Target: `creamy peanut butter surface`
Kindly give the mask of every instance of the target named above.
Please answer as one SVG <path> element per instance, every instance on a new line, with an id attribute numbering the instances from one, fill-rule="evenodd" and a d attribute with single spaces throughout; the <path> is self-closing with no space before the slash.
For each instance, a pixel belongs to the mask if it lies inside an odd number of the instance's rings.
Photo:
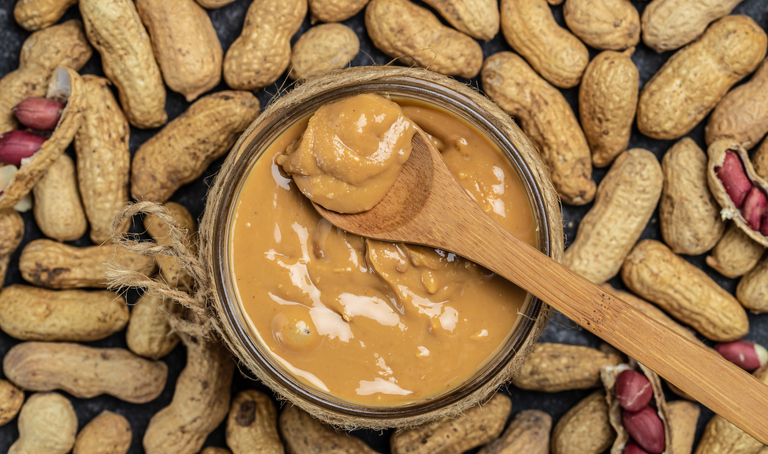
<path id="1" fill-rule="evenodd" d="M 319 216 L 294 182 L 276 162 L 286 149 L 295 150 L 308 123 L 306 119 L 287 130 L 261 157 L 247 178 L 237 199 L 231 237 L 231 267 L 239 297 L 258 337 L 278 363 L 303 382 L 343 400 L 363 405 L 384 406 L 399 405 L 427 399 L 456 387 L 474 375 L 506 341 L 515 328 L 527 294 L 514 285 L 483 268 L 450 253 L 423 247 L 370 240 L 340 231 Z M 480 133 L 456 117 L 436 108 L 398 100 L 406 117 L 429 134 L 460 183 L 484 210 L 518 237 L 536 246 L 534 217 L 521 182 L 496 147 Z M 353 122 L 339 122 L 337 128 L 358 128 Z"/>

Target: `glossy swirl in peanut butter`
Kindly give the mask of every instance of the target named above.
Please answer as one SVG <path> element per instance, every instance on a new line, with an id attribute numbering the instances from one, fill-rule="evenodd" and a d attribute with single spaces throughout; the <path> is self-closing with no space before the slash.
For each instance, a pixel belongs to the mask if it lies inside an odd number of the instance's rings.
<path id="1" fill-rule="evenodd" d="M 292 179 L 277 164 L 278 156 L 297 142 L 308 125 L 306 119 L 287 130 L 265 152 L 252 169 L 239 194 L 231 227 L 231 267 L 239 298 L 252 323 L 255 335 L 275 362 L 305 384 L 349 402 L 377 406 L 400 405 L 423 400 L 451 390 L 473 376 L 495 354 L 513 332 L 525 304 L 526 292 L 479 266 L 447 252 L 417 246 L 368 240 L 336 229 L 318 215 Z M 473 127 L 440 109 L 398 100 L 406 117 L 428 133 L 462 186 L 486 212 L 517 236 L 535 246 L 537 237 L 533 214 L 521 182 L 496 147 Z M 356 127 L 342 122 L 339 127 Z"/>

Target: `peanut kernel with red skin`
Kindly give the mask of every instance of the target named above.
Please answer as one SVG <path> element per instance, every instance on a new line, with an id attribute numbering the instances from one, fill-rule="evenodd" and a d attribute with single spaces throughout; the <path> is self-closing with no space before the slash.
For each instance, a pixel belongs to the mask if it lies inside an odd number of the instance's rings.
<path id="1" fill-rule="evenodd" d="M 722 343 L 715 345 L 715 350 L 723 356 L 727 360 L 748 371 L 753 371 L 768 363 L 768 351 L 763 346 L 744 340 L 740 340 L 727 343 Z"/>
<path id="2" fill-rule="evenodd" d="M 650 454 L 635 443 L 631 441 L 628 444 L 625 448 L 623 454 Z"/>
<path id="3" fill-rule="evenodd" d="M 737 208 L 741 208 L 747 195 L 752 190 L 752 184 L 746 175 L 740 158 L 731 151 L 727 151 L 722 166 L 716 169 L 716 174 L 718 178 L 722 183 L 726 192 Z"/>
<path id="4" fill-rule="evenodd" d="M 752 229 L 758 231 L 761 229 L 762 219 L 768 209 L 768 200 L 763 192 L 758 187 L 753 187 L 746 197 L 742 210 L 743 217 Z"/>
<path id="5" fill-rule="evenodd" d="M 19 167 L 22 159 L 28 158 L 40 149 L 46 138 L 30 132 L 18 130 L 14 130 L 0 135 L 0 163 L 12 165 Z"/>
<path id="6" fill-rule="evenodd" d="M 653 408 L 647 406 L 637 412 L 622 411 L 622 422 L 625 428 L 631 437 L 638 445 L 651 454 L 661 454 L 665 448 L 665 434 L 663 424 L 659 416 Z"/>
<path id="7" fill-rule="evenodd" d="M 619 403 L 623 409 L 632 412 L 637 412 L 649 404 L 653 396 L 653 391 L 649 380 L 641 373 L 630 369 L 622 372 L 618 377 L 615 386 L 614 392 Z"/>
<path id="8" fill-rule="evenodd" d="M 27 98 L 11 109 L 20 123 L 26 127 L 37 130 L 54 130 L 58 123 L 65 105 L 60 101 L 53 99 L 32 97 L 34 98 Z"/>

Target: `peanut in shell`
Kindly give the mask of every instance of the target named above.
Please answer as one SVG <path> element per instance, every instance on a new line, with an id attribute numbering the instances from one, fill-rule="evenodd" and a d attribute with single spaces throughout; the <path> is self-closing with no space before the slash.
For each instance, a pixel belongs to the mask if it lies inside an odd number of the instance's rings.
<path id="1" fill-rule="evenodd" d="M 0 427 L 14 419 L 19 412 L 24 402 L 24 392 L 6 380 L 0 380 Z"/>
<path id="2" fill-rule="evenodd" d="M 672 402 L 667 402 L 667 411 L 668 425 L 670 430 L 671 444 L 671 453 L 692 453 L 694 442 L 697 423 L 701 412 L 699 404 L 682 400 Z"/>
<path id="3" fill-rule="evenodd" d="M 633 292 L 656 304 L 678 320 L 692 327 L 707 338 L 720 342 L 726 342 L 739 339 L 748 332 L 749 326 L 746 313 L 737 300 L 722 288 L 701 270 L 675 254 L 666 245 L 654 240 L 643 240 L 638 243 L 627 257 L 621 271 L 622 280 Z"/>
<path id="4" fill-rule="evenodd" d="M 532 391 L 557 392 L 568 390 L 594 388 L 601 385 L 600 376 L 600 371 L 603 367 L 619 365 L 622 361 L 621 355 L 603 352 L 589 347 L 551 343 L 538 343 L 526 359 L 519 371 L 518 375 L 513 379 L 513 384 L 518 388 Z"/>
<path id="5" fill-rule="evenodd" d="M 563 264 L 570 269 L 597 284 L 607 281 L 618 273 L 625 259 L 647 225 L 656 207 L 662 191 L 662 170 L 655 155 L 649 151 L 637 148 L 625 152 L 616 159 L 598 188 L 594 205 L 580 223 L 574 242 L 566 249 Z"/>
<path id="6" fill-rule="evenodd" d="M 754 168 L 755 172 L 762 178 L 768 180 L 768 138 L 765 138 L 761 144 L 753 153 L 751 158 Z"/>
<path id="7" fill-rule="evenodd" d="M 122 296 L 109 291 L 94 291 L 72 290 L 54 291 L 23 285 L 12 285 L 0 291 L 0 327 L 6 333 L 18 339 L 40 341 L 71 341 L 84 342 L 102 339 L 123 329 L 128 322 L 129 310 Z"/>
<path id="8" fill-rule="evenodd" d="M 341 22 L 353 16 L 362 10 L 368 4 L 369 0 L 308 0 L 312 23 L 319 21 L 324 22 Z"/>
<path id="9" fill-rule="evenodd" d="M 479 40 L 490 40 L 498 33 L 500 26 L 500 14 L 497 0 L 426 0 L 423 2 L 435 10 L 456 29 Z"/>
<path id="10" fill-rule="evenodd" d="M 234 454 L 258 453 L 263 454 L 281 454 L 285 451 L 277 429 L 277 412 L 275 406 L 269 397 L 265 394 L 255 390 L 245 390 L 237 394 L 233 399 L 226 425 L 226 436 L 227 444 Z"/>
<path id="11" fill-rule="evenodd" d="M 738 227 L 734 223 L 730 223 L 725 233 L 710 254 L 706 258 L 707 265 L 714 269 L 725 277 L 732 278 L 736 278 L 745 274 L 754 268 L 759 261 L 766 248 L 753 240 L 748 236 Z"/>
<path id="12" fill-rule="evenodd" d="M 0 287 L 4 282 L 11 256 L 18 247 L 24 234 L 24 222 L 20 214 L 16 211 L 12 209 L 0 210 Z"/>
<path id="13" fill-rule="evenodd" d="M 130 447 L 132 439 L 132 431 L 129 423 L 125 417 L 119 414 L 105 410 L 86 424 L 77 436 L 73 450 L 73 454 L 90 454 L 94 453 L 103 454 L 126 454 Z"/>
<path id="14" fill-rule="evenodd" d="M 128 122 L 111 91 L 108 79 L 92 75 L 84 75 L 83 79 L 85 103 L 82 125 L 75 136 L 74 142 L 76 154 L 77 176 L 81 199 L 90 225 L 90 238 L 96 244 L 101 244 L 111 239 L 110 230 L 114 213 L 129 201 L 130 155 L 129 147 L 130 131 Z M 128 230 L 131 222 L 127 219 L 118 230 L 121 234 Z"/>
<path id="15" fill-rule="evenodd" d="M 603 167 L 609 165 L 615 157 L 627 149 L 636 109 L 639 89 L 639 73 L 631 58 L 634 48 L 621 53 L 612 51 L 605 51 L 597 55 L 586 68 L 579 90 L 579 112 L 582 127 L 591 150 L 592 162 L 595 167 Z"/>
<path id="16" fill-rule="evenodd" d="M 30 32 L 46 28 L 56 23 L 70 7 L 76 5 L 78 0 L 18 0 L 14 8 L 14 17 L 17 23 Z"/>
<path id="17" fill-rule="evenodd" d="M 171 352 L 179 342 L 179 337 L 174 333 L 169 321 L 169 317 L 176 315 L 180 312 L 181 307 L 172 300 L 148 293 L 145 293 L 136 303 L 131 310 L 130 319 L 126 333 L 126 342 L 129 349 L 134 353 L 140 356 L 156 360 L 165 356 Z"/>
<path id="18" fill-rule="evenodd" d="M 18 425 L 19 437 L 9 450 L 7 454 L 23 454 L 34 453 L 57 454 L 66 454 L 70 452 L 74 444 L 78 426 L 77 416 L 72 405 L 68 399 L 57 393 L 37 393 L 30 396 L 19 414 Z"/>
<path id="19" fill-rule="evenodd" d="M 45 239 L 38 239 L 27 244 L 22 252 L 19 262 L 19 268 L 24 279 L 35 286 L 57 289 L 92 288 L 107 288 L 109 284 L 105 275 L 105 265 L 111 261 L 126 269 L 149 276 L 153 275 L 157 269 L 153 259 L 111 244 L 86 247 L 76 247 Z"/>
<path id="20" fill-rule="evenodd" d="M 741 0 L 654 0 L 647 4 L 643 12 L 641 23 L 644 43 L 659 53 L 679 48 L 699 37 L 705 30 L 710 23 L 730 13 Z"/>
<path id="21" fill-rule="evenodd" d="M 167 202 L 162 205 L 175 221 L 175 228 L 181 229 L 180 233 L 184 238 L 185 245 L 191 254 L 197 254 L 197 245 L 196 241 L 197 229 L 195 221 L 184 206 L 174 202 Z M 193 281 L 190 275 L 186 272 L 181 264 L 175 257 L 167 255 L 158 255 L 156 258 L 163 280 L 172 287 L 192 291 Z M 169 226 L 154 213 L 147 215 L 144 219 L 144 225 L 151 237 L 160 245 L 173 245 Z"/>
<path id="22" fill-rule="evenodd" d="M 554 428 L 550 445 L 552 454 L 601 454 L 611 446 L 616 437 L 616 433 L 610 423 L 607 404 L 604 390 L 598 390 L 585 398 L 567 412 L 558 422 Z"/>
<path id="23" fill-rule="evenodd" d="M 698 255 L 704 253 L 715 247 L 725 231 L 725 223 L 721 220 L 719 206 L 710 191 L 707 181 L 707 155 L 692 139 L 684 137 L 665 153 L 662 161 L 663 177 L 663 189 L 659 206 L 659 217 L 662 235 L 666 244 L 677 254 Z"/>
<path id="24" fill-rule="evenodd" d="M 550 415 L 542 411 L 536 410 L 524 410 L 516 415 L 500 438 L 488 444 L 480 450 L 477 454 L 510 454 L 515 453 L 538 454 L 549 454 L 549 443 L 552 420 Z"/>
<path id="25" fill-rule="evenodd" d="M 206 11 L 193 0 L 137 0 L 135 6 L 150 36 L 155 57 L 162 73 L 166 85 L 173 91 L 180 93 L 190 102 L 218 85 L 221 79 L 223 51 L 216 32 Z"/>
<path id="26" fill-rule="evenodd" d="M 132 162 L 131 191 L 134 198 L 162 203 L 166 201 L 179 187 L 198 178 L 213 161 L 228 152 L 243 130 L 259 115 L 259 102 L 252 93 L 239 91 L 222 91 L 203 97 L 190 106 L 184 113 L 172 121 L 140 147 L 135 154 Z"/>
<path id="27" fill-rule="evenodd" d="M 166 92 L 160 70 L 154 56 L 151 42 L 148 34 L 142 23 L 133 1 L 129 0 L 80 0 L 79 5 L 88 38 L 100 54 L 105 75 L 118 89 L 120 102 L 127 118 L 132 125 L 139 128 L 153 128 L 161 126 L 167 122 L 167 116 L 165 110 Z"/>
<path id="28" fill-rule="evenodd" d="M 758 265 L 741 278 L 737 287 L 736 295 L 741 304 L 753 313 L 761 313 L 768 312 L 768 257 L 761 259 Z"/>
<path id="29" fill-rule="evenodd" d="M 481 69 L 483 62 L 482 48 L 474 39 L 441 23 L 437 17 L 428 10 L 414 4 L 407 0 L 372 0 L 366 8 L 365 21 L 367 32 L 376 47 L 389 56 L 398 59 L 403 65 L 424 67 L 442 74 L 470 78 L 475 77 Z"/>
<path id="30" fill-rule="evenodd" d="M 568 30 L 559 26 L 556 22 L 550 9 L 545 0 L 502 0 L 500 5 L 501 13 L 501 28 L 507 42 L 518 53 L 545 79 L 553 85 L 560 88 L 570 88 L 578 85 L 589 60 L 589 55 L 586 46 Z"/>
<path id="31" fill-rule="evenodd" d="M 640 17 L 638 11 L 629 0 L 567 0 L 564 5 L 563 11 L 565 21 L 569 29 L 586 44 L 597 49 L 606 50 L 623 50 L 637 45 L 640 40 Z"/>
<path id="32" fill-rule="evenodd" d="M 481 76 L 483 89 L 496 104 L 517 120 L 539 150 L 549 168 L 551 179 L 558 193 L 565 203 L 575 205 L 583 205 L 593 200 L 596 188 L 595 182 L 591 179 L 592 169 L 589 146 L 573 111 L 561 93 L 532 70 L 530 66 L 519 56 L 510 52 L 501 52 L 486 58 Z"/>
<path id="33" fill-rule="evenodd" d="M 88 227 L 86 216 L 81 201 L 77 183 L 75 164 L 67 154 L 61 154 L 48 168 L 44 176 L 34 185 L 33 192 L 35 201 L 33 209 L 36 223 L 45 236 L 60 241 L 75 241 L 84 235 Z"/>
<path id="34" fill-rule="evenodd" d="M 734 84 L 755 70 L 765 56 L 768 37 L 763 29 L 747 16 L 733 15 L 714 22 L 699 39 L 675 53 L 643 88 L 640 94 L 637 112 L 637 124 L 641 133 L 656 139 L 676 139 L 686 134 L 710 112 Z"/>
<path id="35" fill-rule="evenodd" d="M 291 70 L 289 75 L 293 80 L 309 79 L 330 71 L 346 67 L 359 51 L 359 39 L 353 30 L 342 24 L 323 24 L 311 28 L 298 39 L 293 48 L 291 56 Z"/>
<path id="36" fill-rule="evenodd" d="M 707 145 L 719 140 L 727 139 L 737 142 L 747 149 L 753 148 L 768 132 L 768 59 L 765 59 L 748 82 L 737 87 L 725 95 L 712 112 L 705 130 L 705 138 Z"/>
<path id="37" fill-rule="evenodd" d="M 92 56 L 92 49 L 85 35 L 82 22 L 78 20 L 70 20 L 34 33 L 25 40 L 21 50 L 19 68 L 7 74 L 0 79 L 0 134 L 16 129 L 20 126 L 10 109 L 29 97 L 45 97 L 49 81 L 57 67 L 61 66 L 71 68 L 78 72 Z"/>
<path id="38" fill-rule="evenodd" d="M 336 430 L 332 427 L 319 421 L 296 406 L 287 404 L 279 416 L 279 429 L 285 444 L 286 453 L 319 452 L 351 453 L 360 454 L 377 454 L 369 447 L 360 439 L 352 436 L 346 432 Z"/>

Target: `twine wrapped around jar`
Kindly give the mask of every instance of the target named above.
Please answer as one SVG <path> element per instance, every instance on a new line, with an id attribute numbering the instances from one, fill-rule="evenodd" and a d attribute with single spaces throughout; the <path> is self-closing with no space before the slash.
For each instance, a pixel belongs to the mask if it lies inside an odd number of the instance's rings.
<path id="1" fill-rule="evenodd" d="M 563 235 L 559 201 L 542 160 L 532 144 L 510 117 L 488 99 L 469 87 L 447 77 L 422 69 L 390 67 L 360 67 L 332 72 L 298 86 L 272 103 L 250 126 L 240 138 L 227 158 L 208 193 L 205 212 L 199 230 L 197 254 L 188 246 L 186 233 L 163 206 L 152 202 L 138 202 L 125 208 L 114 218 L 114 226 L 120 226 L 124 220 L 138 214 L 154 214 L 169 227 L 171 244 L 166 246 L 136 240 L 114 228 L 113 241 L 128 249 L 150 256 L 165 255 L 175 257 L 192 278 L 192 290 L 188 293 L 134 272 L 111 266 L 107 272 L 112 288 L 137 287 L 175 301 L 186 308 L 182 316 L 169 316 L 176 331 L 206 338 L 221 339 L 247 369 L 282 398 L 291 402 L 323 421 L 345 429 L 367 428 L 377 430 L 394 427 L 409 427 L 445 417 L 457 416 L 464 410 L 487 400 L 498 388 L 513 377 L 534 345 L 546 323 L 550 310 L 546 304 L 539 304 L 536 317 L 528 322 L 528 334 L 519 344 L 511 360 L 494 369 L 494 373 L 477 386 L 453 399 L 428 401 L 417 411 L 411 410 L 399 411 L 397 407 L 366 407 L 367 411 L 357 411 L 355 405 L 326 405 L 309 390 L 300 391 L 275 378 L 275 372 L 254 357 L 254 350 L 246 345 L 247 330 L 232 323 L 234 301 L 227 300 L 222 277 L 222 239 L 228 228 L 225 214 L 232 199 L 233 183 L 242 179 L 257 158 L 252 151 L 255 137 L 272 137 L 264 131 L 290 126 L 285 123 L 286 114 L 297 109 L 306 109 L 307 104 L 333 101 L 363 87 L 363 91 L 374 92 L 379 87 L 383 93 L 404 80 L 417 86 L 435 87 L 436 96 L 455 98 L 481 115 L 511 145 L 513 153 L 527 173 L 526 178 L 533 181 L 541 214 L 539 225 L 549 256 L 561 262 L 563 251 Z"/>

